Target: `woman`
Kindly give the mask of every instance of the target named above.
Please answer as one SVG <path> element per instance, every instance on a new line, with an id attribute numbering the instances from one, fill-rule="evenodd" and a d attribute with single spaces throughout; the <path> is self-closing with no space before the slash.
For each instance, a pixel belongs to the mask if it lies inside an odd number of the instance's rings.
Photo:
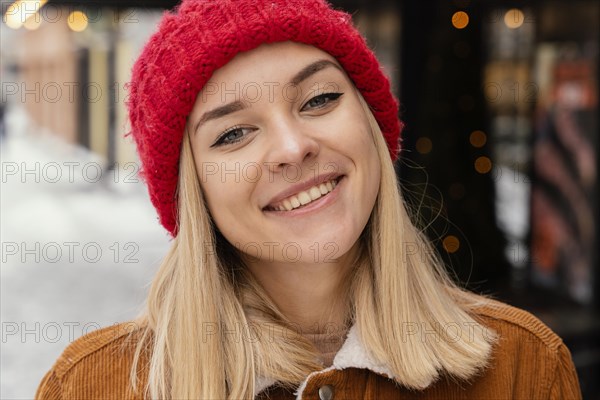
<path id="1" fill-rule="evenodd" d="M 375 57 L 351 24 L 349 15 L 334 10 L 321 0 L 295 1 L 273 0 L 206 1 L 184 0 L 175 14 L 167 13 L 134 67 L 129 100 L 130 119 L 151 197 L 162 223 L 175 239 L 149 292 L 147 312 L 135 322 L 108 328 L 73 342 L 47 374 L 38 391 L 38 398 L 163 398 L 180 399 L 317 398 L 321 399 L 388 398 L 580 398 L 579 386 L 568 349 L 554 333 L 528 313 L 464 291 L 453 284 L 421 232 L 412 225 L 403 202 L 393 166 L 399 151 L 398 105 Z"/>

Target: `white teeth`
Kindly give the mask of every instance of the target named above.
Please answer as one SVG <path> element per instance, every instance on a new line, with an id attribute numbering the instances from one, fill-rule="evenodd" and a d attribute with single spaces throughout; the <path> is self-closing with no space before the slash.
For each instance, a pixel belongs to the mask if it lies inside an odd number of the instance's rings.
<path id="1" fill-rule="evenodd" d="M 329 193 L 336 187 L 337 183 L 334 179 L 325 183 L 312 187 L 293 196 L 291 196 L 283 200 L 279 205 L 274 207 L 277 211 L 290 211 L 303 205 L 305 205 Z"/>
<path id="2" fill-rule="evenodd" d="M 309 194 L 307 192 L 303 191 L 304 192 L 300 192 L 297 196 L 299 200 L 302 205 L 309 204 L 307 203 L 311 202 L 311 198 Z"/>
<path id="3" fill-rule="evenodd" d="M 309 194 L 311 198 L 313 201 L 321 197 L 321 193 L 318 187 L 313 187 L 309 190 Z"/>

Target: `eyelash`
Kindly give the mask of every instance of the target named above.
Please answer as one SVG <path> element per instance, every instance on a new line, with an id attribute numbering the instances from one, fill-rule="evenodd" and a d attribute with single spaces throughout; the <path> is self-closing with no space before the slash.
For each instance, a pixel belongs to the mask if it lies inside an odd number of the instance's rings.
<path id="1" fill-rule="evenodd" d="M 219 136 L 217 140 L 211 147 L 224 146 L 232 145 L 244 139 L 245 135 L 229 142 L 225 142 L 225 138 L 230 134 L 237 131 L 245 129 L 252 129 L 239 126 L 234 126 L 224 132 Z M 330 102 L 338 100 L 344 93 L 331 92 L 329 93 L 324 93 L 313 97 L 306 102 L 301 109 L 301 112 L 312 101 L 316 99 L 324 99 L 328 100 L 325 104 L 319 105 L 312 108 L 317 109 L 327 106 Z"/>
<path id="2" fill-rule="evenodd" d="M 316 108 L 321 108 L 328 104 L 329 104 L 329 102 L 338 100 L 343 94 L 344 93 L 332 92 L 328 92 L 330 93 L 325 93 L 315 96 L 308 100 L 302 108 L 302 109 L 312 101 L 316 99 L 327 99 L 329 100 L 326 104 L 319 106 L 314 107 Z"/>
<path id="3" fill-rule="evenodd" d="M 240 137 L 229 142 L 224 142 L 225 138 L 231 133 L 241 130 L 246 129 L 252 129 L 250 128 L 245 128 L 241 126 L 235 126 L 231 128 L 222 133 L 217 140 L 211 147 L 224 146 L 231 145 L 243 140 L 244 136 Z"/>

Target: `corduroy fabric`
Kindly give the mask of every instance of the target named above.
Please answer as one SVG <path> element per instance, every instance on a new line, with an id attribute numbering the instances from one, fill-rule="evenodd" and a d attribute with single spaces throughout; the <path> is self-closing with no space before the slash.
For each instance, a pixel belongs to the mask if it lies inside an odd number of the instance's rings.
<path id="1" fill-rule="evenodd" d="M 142 163 L 141 174 L 147 183 L 151 201 L 157 210 L 161 224 L 173 235 L 177 236 L 177 197 L 176 192 L 180 151 L 186 120 L 192 109 L 198 94 L 215 71 L 229 62 L 236 54 L 253 49 L 264 43 L 291 41 L 315 46 L 335 57 L 350 77 L 369 105 L 385 137 L 392 160 L 396 160 L 400 149 L 400 135 L 402 124 L 398 117 L 398 102 L 391 92 L 389 80 L 383 73 L 377 59 L 351 21 L 350 15 L 333 9 L 323 0 L 184 0 L 175 13 L 165 12 L 157 31 L 149 40 L 133 67 L 127 102 L 133 137 Z"/>
<path id="2" fill-rule="evenodd" d="M 455 400 L 480 399 L 577 400 L 581 399 L 579 383 L 569 350 L 558 336 L 535 317 L 527 312 L 499 302 L 494 302 L 489 306 L 482 307 L 477 313 L 484 324 L 500 334 L 500 339 L 493 352 L 490 367 L 468 381 L 457 381 L 445 376 L 422 391 L 408 390 L 390 379 L 367 369 L 350 368 L 317 373 L 309 379 L 304 390 L 300 395 L 301 399 L 319 399 L 318 390 L 323 385 L 333 385 L 334 399 L 434 399 Z M 128 336 L 130 325 L 120 324 L 78 339 L 70 345 L 47 374 L 38 388 L 36 399 L 68 400 L 93 399 L 142 399 L 141 395 L 133 393 L 129 383 L 129 370 L 133 356 L 136 335 Z M 274 385 L 258 394 L 257 399 L 296 399 L 295 394 Z M 142 358 L 142 372 L 138 375 L 143 388 L 147 381 L 147 358 Z"/>

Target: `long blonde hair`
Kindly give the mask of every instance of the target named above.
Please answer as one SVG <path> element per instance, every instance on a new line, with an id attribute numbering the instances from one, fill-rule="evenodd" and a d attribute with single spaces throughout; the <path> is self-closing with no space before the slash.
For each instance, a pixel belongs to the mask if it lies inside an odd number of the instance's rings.
<path id="1" fill-rule="evenodd" d="M 152 283 L 145 312 L 137 321 L 142 328 L 142 338 L 137 345 L 131 376 L 132 386 L 138 385 L 141 355 L 147 350 L 149 357 L 147 392 L 152 398 L 169 399 L 253 399 L 257 376 L 269 377 L 290 388 L 297 386 L 309 373 L 322 369 L 316 348 L 303 335 L 293 334 L 294 328 L 240 260 L 237 251 L 221 236 L 211 220 L 198 180 L 187 132 L 182 146 L 178 187 L 179 207 L 179 232 Z M 360 250 L 346 279 L 349 302 L 348 317 L 357 325 L 360 338 L 375 359 L 387 365 L 397 381 L 410 388 L 419 389 L 426 387 L 445 373 L 457 378 L 469 378 L 487 365 L 496 334 L 481 325 L 475 314 L 476 308 L 485 304 L 486 298 L 465 291 L 452 282 L 428 240 L 411 222 L 386 145 L 377 123 L 364 99 L 358 95 L 367 115 L 381 165 L 381 181 L 376 202 L 368 223 L 360 238 Z"/>

